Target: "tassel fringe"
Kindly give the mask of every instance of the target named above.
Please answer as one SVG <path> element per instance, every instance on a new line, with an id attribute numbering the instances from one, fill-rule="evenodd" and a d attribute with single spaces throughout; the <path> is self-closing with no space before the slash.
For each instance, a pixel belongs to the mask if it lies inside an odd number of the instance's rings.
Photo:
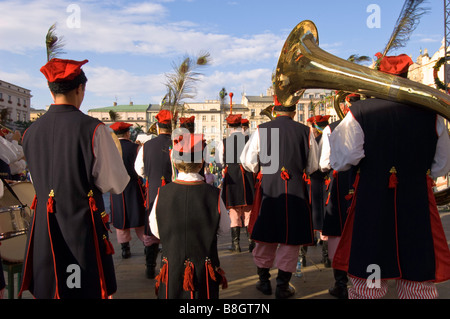
<path id="1" fill-rule="evenodd" d="M 111 255 L 115 253 L 114 249 L 112 244 L 106 236 L 107 235 L 103 235 L 103 240 L 106 247 L 106 253 L 107 255 Z"/>
<path id="2" fill-rule="evenodd" d="M 193 263 L 188 260 L 185 263 L 185 268 L 183 285 L 183 289 L 186 291 L 194 291 L 194 267 Z"/>

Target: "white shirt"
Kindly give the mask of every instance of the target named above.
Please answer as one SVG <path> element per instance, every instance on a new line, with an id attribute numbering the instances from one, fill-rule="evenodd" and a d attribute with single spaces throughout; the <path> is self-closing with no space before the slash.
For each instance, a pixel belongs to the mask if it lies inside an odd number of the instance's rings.
<path id="1" fill-rule="evenodd" d="M 322 133 L 320 158 L 319 159 L 319 166 L 322 172 L 326 172 L 330 170 L 331 169 L 330 160 L 330 154 L 331 152 L 329 138 L 331 134 L 331 130 L 329 126 L 327 126 L 323 131 Z"/>
<path id="2" fill-rule="evenodd" d="M 228 212 L 223 202 L 222 198 L 220 193 L 219 198 L 220 204 L 220 213 L 219 228 L 216 234 L 220 236 L 226 235 L 229 231 L 231 222 L 229 216 Z M 149 225 L 152 233 L 155 237 L 159 238 L 159 231 L 157 223 L 156 214 L 156 209 L 158 198 L 158 194 L 155 199 L 154 204 L 150 213 L 149 220 Z M 178 176 L 178 180 L 187 181 L 202 181 L 203 177 L 197 173 L 189 173 L 179 172 Z"/>
<path id="3" fill-rule="evenodd" d="M 248 142 L 246 144 L 240 157 L 240 160 L 245 170 L 255 173 L 259 172 L 259 160 L 260 144 L 260 140 L 259 127 L 250 137 Z M 310 148 L 308 156 L 306 171 L 307 174 L 311 174 L 319 169 L 319 160 L 318 155 L 319 153 L 318 146 L 311 128 L 310 129 L 310 139 L 309 144 Z"/>
<path id="4" fill-rule="evenodd" d="M 343 171 L 347 170 L 352 166 L 356 166 L 365 155 L 364 150 L 364 132 L 359 124 L 350 112 L 349 112 L 339 125 L 338 125 L 330 136 L 331 150 L 330 160 L 331 166 L 338 171 Z M 437 117 L 436 130 L 438 137 L 435 154 L 431 168 L 431 176 L 435 178 L 446 175 L 450 170 L 450 139 L 442 117 L 439 114 Z"/>

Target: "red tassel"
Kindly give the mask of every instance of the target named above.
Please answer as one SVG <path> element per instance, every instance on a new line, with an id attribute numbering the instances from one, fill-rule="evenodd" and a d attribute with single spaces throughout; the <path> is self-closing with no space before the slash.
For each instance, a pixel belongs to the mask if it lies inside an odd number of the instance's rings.
<path id="1" fill-rule="evenodd" d="M 193 282 L 194 276 L 194 266 L 192 262 L 188 261 L 186 261 L 185 270 L 184 275 L 183 288 L 185 291 L 194 291 L 194 286 Z"/>
<path id="2" fill-rule="evenodd" d="M 397 177 L 396 175 L 396 171 L 395 167 L 392 167 L 390 171 L 391 174 L 389 180 L 389 188 L 396 188 L 398 183 Z"/>
<path id="3" fill-rule="evenodd" d="M 214 270 L 211 264 L 211 262 L 207 262 L 207 271 L 209 275 L 210 278 L 215 281 L 218 279 L 216 278 Z"/>
<path id="4" fill-rule="evenodd" d="M 326 178 L 325 181 L 326 190 L 328 191 L 331 180 L 330 178 Z"/>
<path id="5" fill-rule="evenodd" d="M 156 295 L 158 295 L 159 289 L 161 282 L 167 285 L 168 281 L 168 265 L 166 257 L 165 259 L 164 257 L 163 262 L 165 262 L 161 269 L 159 274 L 157 275 L 155 279 L 156 281 L 155 287 L 155 291 Z"/>
<path id="6" fill-rule="evenodd" d="M 165 177 L 163 177 L 165 176 L 161 177 L 162 183 L 161 181 L 161 186 L 165 186 L 166 184 Z"/>
<path id="7" fill-rule="evenodd" d="M 222 279 L 221 280 L 222 289 L 226 289 L 228 287 L 228 283 L 226 277 L 225 278 L 225 273 L 222 268 L 218 267 L 216 270 L 219 275 L 220 275 Z"/>
<path id="8" fill-rule="evenodd" d="M 35 210 L 37 206 L 37 197 L 35 194 L 32 202 L 32 203 L 30 207 L 31 210 Z"/>
<path id="9" fill-rule="evenodd" d="M 97 211 L 98 209 L 96 205 L 95 199 L 93 197 L 89 197 L 89 205 L 91 210 L 93 211 Z"/>
<path id="10" fill-rule="evenodd" d="M 309 186 L 310 184 L 310 179 L 309 179 L 307 174 L 305 172 L 303 175 L 303 179 Z"/>
<path id="11" fill-rule="evenodd" d="M 346 196 L 345 194 L 345 199 L 347 200 L 351 200 L 354 194 L 354 190 L 352 189 L 350 189 L 348 194 Z"/>
<path id="12" fill-rule="evenodd" d="M 286 181 L 290 179 L 290 177 L 288 171 L 283 167 L 281 170 L 281 171 L 280 175 L 282 179 Z"/>
<path id="13" fill-rule="evenodd" d="M 115 253 L 112 243 L 110 242 L 106 236 L 107 235 L 103 235 L 103 239 L 106 247 L 106 253 L 107 255 L 111 255 Z"/>
<path id="14" fill-rule="evenodd" d="M 107 224 L 109 221 L 109 216 L 104 210 L 101 214 L 101 217 L 104 224 Z"/>
<path id="15" fill-rule="evenodd" d="M 50 197 L 47 202 L 47 212 L 52 213 L 54 213 L 54 211 L 53 207 L 54 201 L 52 197 Z"/>
<path id="16" fill-rule="evenodd" d="M 338 174 L 338 171 L 334 170 L 333 171 L 333 178 L 337 178 Z"/>

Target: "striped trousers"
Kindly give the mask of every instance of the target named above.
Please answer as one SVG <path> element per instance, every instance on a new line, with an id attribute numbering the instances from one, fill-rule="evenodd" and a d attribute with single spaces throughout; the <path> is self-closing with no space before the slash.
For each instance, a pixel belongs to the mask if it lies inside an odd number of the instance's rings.
<path id="1" fill-rule="evenodd" d="M 396 281 L 396 288 L 399 299 L 435 299 L 438 297 L 438 293 L 434 283 L 432 282 L 416 282 L 398 279 Z M 380 287 L 369 287 L 365 279 L 350 277 L 353 286 L 348 288 L 349 299 L 376 299 L 383 298 L 386 294 L 388 290 L 388 280 L 380 280 Z"/>

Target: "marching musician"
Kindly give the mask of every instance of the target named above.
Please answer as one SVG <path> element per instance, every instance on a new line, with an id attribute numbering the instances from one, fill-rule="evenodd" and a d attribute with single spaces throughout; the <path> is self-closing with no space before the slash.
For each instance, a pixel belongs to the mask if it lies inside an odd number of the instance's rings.
<path id="1" fill-rule="evenodd" d="M 130 180 L 122 194 L 110 194 L 112 224 L 116 230 L 117 240 L 121 246 L 123 259 L 131 257 L 130 244 L 131 237 L 130 230 L 134 229 L 139 240 L 144 241 L 145 209 L 145 199 L 144 190 L 142 186 L 142 181 L 136 172 L 134 166 L 140 145 L 130 140 L 130 128 L 132 124 L 124 122 L 115 122 L 110 127 L 118 137 L 120 142 L 122 153 L 122 158 L 128 173 Z"/>
<path id="2" fill-rule="evenodd" d="M 156 198 L 150 216 L 150 227 L 153 234 L 161 239 L 163 259 L 161 269 L 156 282 L 158 299 L 217 299 L 219 295 L 219 286 L 225 284 L 224 273 L 221 269 L 217 247 L 217 235 L 224 235 L 229 228 L 230 222 L 228 214 L 220 195 L 219 189 L 204 182 L 204 178 L 199 173 L 203 166 L 203 156 L 204 142 L 202 134 L 183 134 L 182 141 L 174 141 L 173 160 L 179 173 L 177 180 L 160 189 Z"/>
<path id="3" fill-rule="evenodd" d="M 295 289 L 289 285 L 292 274 L 296 269 L 300 245 L 313 245 L 314 237 L 307 185 L 304 176 L 318 170 L 318 149 L 311 128 L 293 120 L 295 115 L 296 105 L 282 106 L 275 97 L 275 110 L 277 114 L 276 118 L 272 121 L 261 124 L 251 136 L 240 157 L 242 164 L 246 170 L 261 174 L 261 183 L 256 192 L 262 195 L 259 202 L 255 201 L 252 216 L 256 213 L 257 219 L 252 227 L 251 238 L 257 242 L 253 253 L 259 279 L 256 288 L 266 295 L 273 294 L 270 282 L 270 268 L 275 265 L 278 269 L 277 282 L 275 294 L 276 298 L 289 298 L 295 294 Z"/>
<path id="4" fill-rule="evenodd" d="M 229 136 L 222 141 L 217 147 L 217 151 L 219 155 L 219 162 L 225 167 L 224 174 L 222 198 L 229 212 L 231 221 L 230 227 L 231 229 L 232 251 L 241 253 L 240 242 L 241 227 L 247 227 L 249 222 L 250 214 L 252 208 L 254 193 L 254 182 L 253 173 L 245 170 L 240 163 L 240 156 L 245 145 L 250 137 L 243 135 L 241 124 L 242 114 L 231 114 L 226 118 Z M 252 251 L 254 245 L 253 241 L 249 240 L 249 251 Z"/>
<path id="5" fill-rule="evenodd" d="M 328 243 L 328 253 L 330 260 L 333 260 L 335 251 L 344 227 L 347 216 L 347 212 L 353 192 L 352 186 L 354 179 L 354 169 L 341 172 L 333 169 L 330 164 L 330 155 L 331 151 L 330 146 L 329 137 L 341 120 L 339 120 L 329 124 L 323 131 L 319 165 L 321 170 L 327 173 L 329 182 L 326 188 L 327 194 L 325 201 L 325 214 L 323 220 L 322 236 L 326 236 Z M 348 293 L 347 288 L 348 278 L 346 272 L 338 269 L 333 269 L 333 274 L 335 281 L 333 287 L 329 288 L 329 293 L 333 296 L 339 299 L 348 299 Z M 360 99 L 360 96 L 356 94 L 351 94 L 346 97 L 343 113 L 346 114 L 351 103 Z"/>
<path id="6" fill-rule="evenodd" d="M 84 98 L 87 79 L 81 67 L 89 61 L 66 60 L 54 58 L 47 62 L 41 69 L 47 80 L 54 103 L 49 107 L 48 111 L 31 125 L 23 136 L 23 148 L 36 193 L 31 207 L 34 211 L 34 219 L 29 231 L 23 270 L 21 292 L 29 290 L 35 298 L 109 298 L 116 290 L 116 279 L 112 255 L 114 251 L 108 237 L 109 225 L 106 219 L 102 194 L 108 192 L 118 194 L 124 190 L 130 178 L 108 128 L 100 121 L 84 114 L 79 110 Z M 71 282 L 69 276 L 74 276 L 78 279 Z"/>
<path id="7" fill-rule="evenodd" d="M 450 140 L 442 117 L 426 109 L 375 98 L 353 102 L 349 112 L 330 136 L 331 150 L 331 167 L 338 171 L 344 171 L 357 165 L 354 193 L 344 229 L 333 260 L 333 268 L 347 272 L 353 284 L 348 290 L 349 298 L 381 298 L 387 293 L 387 279 L 395 279 L 398 298 L 436 298 L 438 293 L 434 284 L 450 279 L 450 253 L 432 191 L 433 177 L 446 175 L 450 169 Z M 406 78 L 409 66 L 413 63 L 410 57 L 404 54 L 397 56 L 384 56 L 380 62 L 379 71 Z M 371 288 L 367 283 L 368 278 L 376 281 L 368 280 L 374 284 Z"/>
<path id="8" fill-rule="evenodd" d="M 160 187 L 164 186 L 172 181 L 172 164 L 170 154 L 172 146 L 172 122 L 176 122 L 176 119 L 171 111 L 167 110 L 162 110 L 156 115 L 157 123 L 158 136 L 146 142 L 139 150 L 135 163 L 135 170 L 142 178 L 146 179 L 146 207 L 145 230 L 144 240 L 146 264 L 146 274 L 147 278 L 151 279 L 155 278 L 155 270 L 159 247 L 160 240 L 152 234 L 148 224 L 148 219 L 156 196 Z"/>
<path id="9" fill-rule="evenodd" d="M 310 188 L 311 204 L 314 230 L 318 232 L 322 243 L 322 262 L 326 268 L 331 267 L 331 262 L 328 255 L 328 243 L 327 238 L 322 235 L 323 221 L 325 213 L 325 205 L 326 187 L 327 173 L 319 169 L 310 174 Z M 323 130 L 328 126 L 330 115 L 318 115 L 312 117 L 307 120 L 308 124 L 311 125 L 318 147 L 319 153 L 318 155 L 319 159 L 322 149 L 323 137 Z M 307 246 L 303 247 L 305 252 L 307 251 Z M 307 257 L 302 254 L 303 259 Z"/>

